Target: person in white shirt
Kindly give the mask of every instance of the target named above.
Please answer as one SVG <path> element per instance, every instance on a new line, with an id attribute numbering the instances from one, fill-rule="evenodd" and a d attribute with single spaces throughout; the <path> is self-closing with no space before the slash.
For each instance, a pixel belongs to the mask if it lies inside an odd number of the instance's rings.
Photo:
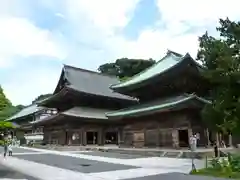
<path id="1" fill-rule="evenodd" d="M 195 151 L 197 147 L 197 139 L 196 135 L 192 135 L 190 138 L 190 147 L 192 151 Z"/>
<path id="2" fill-rule="evenodd" d="M 13 152 L 12 148 L 12 144 L 10 143 L 9 142 L 8 149 L 9 156 L 12 156 L 12 150 Z"/>

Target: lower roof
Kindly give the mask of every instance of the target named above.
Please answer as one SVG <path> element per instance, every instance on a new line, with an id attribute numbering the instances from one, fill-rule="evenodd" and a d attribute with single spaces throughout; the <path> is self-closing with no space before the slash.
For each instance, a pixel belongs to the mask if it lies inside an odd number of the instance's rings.
<path id="1" fill-rule="evenodd" d="M 61 113 L 59 113 L 64 115 L 78 117 L 84 118 L 99 119 L 107 119 L 107 117 L 105 115 L 106 112 L 110 112 L 108 111 L 110 110 L 100 109 L 85 107 L 74 107 L 72 108 Z"/>
<path id="2" fill-rule="evenodd" d="M 139 116 L 148 114 L 152 114 L 157 112 L 161 112 L 174 110 L 179 109 L 186 108 L 187 103 L 189 103 L 189 108 L 193 107 L 199 103 L 211 103 L 211 102 L 203 98 L 197 96 L 193 94 L 182 94 L 184 95 L 179 95 L 171 97 L 160 99 L 153 102 L 146 103 L 138 105 L 132 107 L 106 113 L 107 118 L 122 118 L 132 116 Z"/>
<path id="3" fill-rule="evenodd" d="M 19 112 L 14 115 L 6 120 L 7 121 L 13 121 L 17 119 L 18 119 L 31 115 L 44 109 L 45 108 L 37 105 L 38 104 L 34 104 L 32 105 L 31 105 L 23 109 Z"/>
<path id="4" fill-rule="evenodd" d="M 32 124 L 43 124 L 49 122 L 53 120 L 54 122 L 54 119 L 66 116 L 80 118 L 91 119 L 106 120 L 108 119 L 106 115 L 105 114 L 111 110 L 109 110 L 101 109 L 85 107 L 74 107 L 70 109 L 59 113 L 57 115 L 53 115 L 49 117 L 47 117 L 43 119 L 38 121 L 32 122 Z"/>
<path id="5" fill-rule="evenodd" d="M 36 121 L 32 123 L 35 124 L 42 124 L 66 117 L 66 116 L 71 117 L 81 118 L 88 119 L 105 120 L 109 120 L 113 118 L 124 118 L 134 116 L 134 117 L 143 115 L 147 115 L 161 112 L 178 110 L 186 108 L 192 108 L 201 107 L 205 104 L 207 103 L 211 103 L 211 101 L 209 101 L 203 98 L 197 96 L 193 94 L 181 94 L 183 95 L 178 95 L 170 97 L 160 99 L 153 102 L 146 103 L 115 111 L 112 111 L 104 109 L 100 109 L 85 107 L 74 107 L 68 110 L 59 113 L 59 114 L 48 117 L 42 120 Z"/>

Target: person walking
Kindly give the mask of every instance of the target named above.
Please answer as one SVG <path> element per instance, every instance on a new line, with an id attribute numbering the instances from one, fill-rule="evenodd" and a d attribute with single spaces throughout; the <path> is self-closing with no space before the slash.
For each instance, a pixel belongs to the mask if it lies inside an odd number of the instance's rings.
<path id="1" fill-rule="evenodd" d="M 214 152 L 215 158 L 218 158 L 219 156 L 218 144 L 216 140 L 214 143 L 213 149 L 214 147 Z"/>
<path id="2" fill-rule="evenodd" d="M 9 142 L 8 149 L 9 156 L 12 156 L 12 144 L 10 143 Z"/>
<path id="3" fill-rule="evenodd" d="M 6 156 L 8 148 L 7 141 L 5 139 L 4 144 L 4 159 Z"/>

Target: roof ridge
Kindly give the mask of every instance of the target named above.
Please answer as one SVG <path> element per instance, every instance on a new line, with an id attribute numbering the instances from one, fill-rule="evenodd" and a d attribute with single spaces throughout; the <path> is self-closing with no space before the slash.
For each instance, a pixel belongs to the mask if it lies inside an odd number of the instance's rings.
<path id="1" fill-rule="evenodd" d="M 177 56 L 182 57 L 183 55 L 174 51 L 173 51 L 169 49 L 167 49 L 167 54 L 173 54 Z"/>
<path id="2" fill-rule="evenodd" d="M 181 61 L 186 58 L 187 54 L 190 55 L 187 53 L 186 55 L 182 56 L 179 56 L 174 53 L 176 52 L 170 51 L 168 50 L 165 56 L 163 57 L 153 65 L 138 73 L 131 77 L 132 78 L 127 79 L 124 81 L 114 84 L 113 83 L 110 87 L 111 89 L 113 88 L 114 90 L 113 86 L 119 85 L 128 81 L 146 72 L 150 69 L 156 66 L 165 59 L 166 59 L 166 57 L 173 55 L 181 59 L 178 61 Z"/>
<path id="3" fill-rule="evenodd" d="M 99 72 L 87 69 L 80 68 L 78 67 L 65 64 L 64 65 L 64 69 L 66 67 L 75 69 L 76 70 L 87 72 L 94 74 L 96 74 L 100 76 L 104 76 L 112 78 L 116 78 L 117 80 L 117 77 L 113 75 L 104 74 Z"/>
<path id="4" fill-rule="evenodd" d="M 124 81 L 114 84 L 113 84 L 109 87 L 111 88 L 116 85 L 123 83 L 130 80 L 130 79 L 134 79 L 133 78 L 140 75 L 141 74 L 142 74 L 147 71 L 151 68 L 155 66 L 163 60 L 168 56 L 171 54 L 166 54 L 165 56 L 161 58 L 161 59 L 151 66 L 140 72 L 127 79 Z"/>

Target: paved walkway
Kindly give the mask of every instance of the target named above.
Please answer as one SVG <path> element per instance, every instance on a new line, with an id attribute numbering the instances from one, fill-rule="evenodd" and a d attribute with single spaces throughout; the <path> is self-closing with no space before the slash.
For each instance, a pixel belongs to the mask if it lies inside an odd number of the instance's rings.
<path id="1" fill-rule="evenodd" d="M 14 149 L 14 157 L 8 157 L 5 159 L 1 159 L 1 163 L 7 167 L 41 180 L 67 180 L 65 179 L 74 180 L 111 180 L 132 179 L 136 179 L 140 178 L 141 180 L 158 178 L 159 180 L 161 175 L 173 173 L 171 179 L 177 179 L 176 173 L 188 173 L 191 169 L 191 160 L 187 159 L 181 159 L 157 157 L 143 157 L 145 158 L 135 157 L 129 160 L 129 157 L 124 158 L 113 157 L 97 156 L 93 154 L 93 152 L 80 151 L 68 152 L 49 150 L 22 147 Z M 196 164 L 198 167 L 202 167 L 204 163 L 202 161 L 196 160 Z"/>

